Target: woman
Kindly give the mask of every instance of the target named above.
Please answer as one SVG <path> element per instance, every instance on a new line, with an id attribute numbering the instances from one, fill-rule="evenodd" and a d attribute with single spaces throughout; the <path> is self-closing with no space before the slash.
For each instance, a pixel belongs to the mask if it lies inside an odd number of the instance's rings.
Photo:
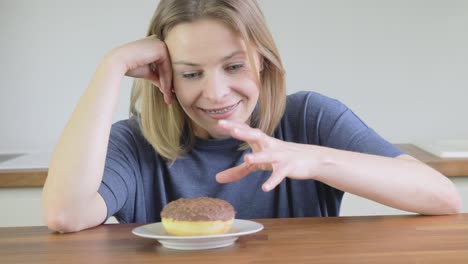
<path id="1" fill-rule="evenodd" d="M 121 223 L 136 222 L 140 223 L 160 221 L 159 213 L 168 202 L 181 197 L 211 196 L 228 200 L 237 210 L 236 218 L 292 217 L 311 216 L 337 216 L 344 191 L 350 192 L 392 207 L 423 214 L 449 214 L 461 212 L 461 200 L 452 183 L 444 176 L 396 148 L 379 136 L 340 102 L 309 91 L 285 96 L 284 70 L 279 55 L 256 0 L 162 0 L 152 18 L 147 37 L 114 49 L 102 60 L 89 86 L 80 100 L 55 149 L 44 189 L 43 200 L 45 220 L 49 228 L 63 232 L 73 232 L 99 225 L 114 214 Z M 112 116 L 119 93 L 120 83 L 124 75 L 137 78 L 132 93 L 131 118 L 112 125 Z"/>

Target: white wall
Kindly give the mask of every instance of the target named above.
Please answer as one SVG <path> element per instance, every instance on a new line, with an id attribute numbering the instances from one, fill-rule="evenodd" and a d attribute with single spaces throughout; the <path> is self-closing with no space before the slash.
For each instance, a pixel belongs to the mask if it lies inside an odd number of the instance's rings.
<path id="1" fill-rule="evenodd" d="M 377 131 L 394 142 L 406 142 L 447 138 L 468 138 L 468 122 L 461 121 L 459 117 L 467 114 L 466 101 L 468 93 L 468 1 L 464 0 L 327 0 L 316 1 L 304 0 L 294 1 L 262 1 L 266 15 L 284 58 L 288 75 L 289 91 L 304 89 L 315 90 L 340 99 L 346 103 Z"/>
<path id="2" fill-rule="evenodd" d="M 259 0 L 280 50 L 287 70 L 288 93 L 303 90 L 314 90 L 339 99 L 348 105 L 372 127 L 392 142 L 412 142 L 417 140 L 468 139 L 468 124 L 465 120 L 468 90 L 468 0 L 295 0 L 285 1 Z M 51 151 L 75 105 L 90 79 L 100 59 L 113 47 L 143 37 L 158 0 L 56 1 L 0 0 L 0 145 L 0 153 L 15 152 Z M 13 199 L 38 199 L 40 191 L 22 190 L 0 190 L 0 210 L 8 207 L 6 200 Z M 131 80 L 125 79 L 115 120 L 126 118 Z M 344 214 L 358 214 L 363 211 L 362 200 L 351 198 L 345 201 Z M 468 182 L 460 179 L 457 183 L 468 204 L 467 190 Z M 386 209 L 380 208 L 372 213 L 384 213 Z M 33 206 L 31 213 L 40 210 Z"/>
<path id="3" fill-rule="evenodd" d="M 287 70 L 288 92 L 303 90 L 314 90 L 342 100 L 380 133 L 393 142 L 408 142 L 425 139 L 468 138 L 468 122 L 459 119 L 466 114 L 466 100 L 468 93 L 468 0 L 298 0 L 282 1 L 260 0 L 267 20 L 276 39 Z M 99 61 L 111 48 L 143 36 L 158 0 L 112 1 L 0 0 L 0 118 L 2 125 L 0 132 L 0 152 L 37 151 L 52 150 L 64 125 L 89 81 Z M 127 116 L 130 81 L 126 79 L 115 119 L 121 119 Z"/>

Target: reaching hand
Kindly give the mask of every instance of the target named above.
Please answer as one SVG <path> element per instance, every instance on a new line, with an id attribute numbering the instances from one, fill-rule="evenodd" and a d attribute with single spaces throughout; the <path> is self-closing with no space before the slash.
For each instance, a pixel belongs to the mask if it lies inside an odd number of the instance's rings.
<path id="1" fill-rule="evenodd" d="M 310 179 L 317 175 L 318 167 L 318 160 L 313 157 L 317 154 L 316 146 L 293 143 L 287 142 L 273 138 L 267 135 L 260 130 L 252 128 L 245 124 L 237 123 L 225 120 L 220 120 L 219 125 L 230 132 L 231 136 L 240 140 L 247 142 L 251 147 L 253 152 L 244 156 L 244 163 L 236 167 L 231 168 L 221 172 L 216 175 L 216 180 L 221 183 L 226 183 L 239 180 L 246 176 L 251 172 L 258 170 L 273 170 L 270 178 L 263 184 L 262 189 L 265 191 L 269 191 L 276 187 L 283 179 L 287 177 L 295 179 Z"/>

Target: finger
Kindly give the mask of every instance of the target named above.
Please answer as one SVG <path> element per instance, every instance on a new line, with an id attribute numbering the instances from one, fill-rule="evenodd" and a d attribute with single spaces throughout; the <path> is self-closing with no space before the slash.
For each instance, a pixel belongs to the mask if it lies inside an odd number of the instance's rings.
<path id="1" fill-rule="evenodd" d="M 156 87 L 154 88 L 159 88 L 160 87 L 159 83 L 155 81 L 151 81 L 151 83 Z"/>
<path id="2" fill-rule="evenodd" d="M 235 129 L 235 128 L 242 129 L 254 129 L 244 123 L 234 122 L 226 120 L 220 120 L 218 123 L 221 127 L 229 131 Z"/>
<path id="3" fill-rule="evenodd" d="M 247 142 L 252 148 L 256 152 L 264 148 L 269 147 L 272 141 L 270 137 L 263 133 L 260 129 L 252 128 L 248 125 L 244 123 L 240 123 L 224 120 L 220 120 L 218 123 L 220 127 L 228 131 L 231 136 L 239 140 Z"/>
<path id="4" fill-rule="evenodd" d="M 160 90 L 164 97 L 164 101 L 166 104 L 170 104 L 171 102 L 169 93 L 167 90 L 167 81 L 164 72 L 163 67 L 158 67 L 157 69 L 161 84 L 160 89 Z"/>
<path id="5" fill-rule="evenodd" d="M 253 139 L 254 140 L 261 137 L 266 134 L 264 134 L 260 129 L 250 127 L 250 126 L 244 123 L 232 122 L 233 121 L 224 120 L 220 120 L 218 123 L 221 127 L 240 137 L 244 140 L 244 137 L 248 137 Z"/>
<path id="6" fill-rule="evenodd" d="M 249 164 L 261 165 L 262 164 L 270 164 L 278 162 L 278 157 L 274 153 L 265 151 L 262 151 L 253 153 L 244 156 L 244 161 Z"/>
<path id="7" fill-rule="evenodd" d="M 148 64 L 149 70 L 150 68 L 151 74 L 149 78 L 148 78 L 159 90 L 162 93 L 164 102 L 168 105 L 168 100 L 165 89 L 166 85 L 166 81 L 164 78 L 163 74 L 162 67 L 161 67 L 155 64 L 157 63 L 155 62 Z"/>
<path id="8" fill-rule="evenodd" d="M 252 143 L 257 142 L 262 139 L 267 138 L 264 136 L 266 136 L 261 130 L 252 128 L 246 124 L 242 123 L 233 122 L 226 120 L 220 120 L 218 123 L 220 127 L 225 129 L 230 132 L 231 136 L 240 140 L 248 142 L 249 144 Z"/>
<path id="9" fill-rule="evenodd" d="M 270 137 L 265 134 L 259 129 L 253 129 L 249 127 L 250 128 L 246 129 L 234 128 L 230 133 L 232 137 L 242 141 L 244 141 L 248 143 L 254 152 L 259 152 L 263 150 L 270 149 L 272 145 L 272 142 Z"/>
<path id="10" fill-rule="evenodd" d="M 258 143 L 262 140 L 264 139 L 265 134 L 258 129 L 254 129 L 250 128 L 249 129 L 239 128 L 235 128 L 231 130 L 231 136 L 232 136 L 237 139 L 248 142 L 249 143 Z"/>
<path id="11" fill-rule="evenodd" d="M 221 172 L 216 175 L 216 181 L 220 183 L 228 183 L 240 180 L 246 176 L 251 172 L 255 170 L 255 168 L 245 163 L 242 163 L 242 164 L 232 168 L 225 170 Z"/>
<path id="12" fill-rule="evenodd" d="M 160 69 L 159 74 L 160 78 L 162 78 L 164 83 L 163 86 L 164 94 L 166 99 L 167 99 L 166 103 L 170 104 L 172 101 L 172 69 L 170 59 L 168 55 L 166 55 L 163 59 L 161 64 L 159 68 Z M 168 54 L 168 51 L 166 46 L 165 45 L 166 54 Z"/>
<path id="13" fill-rule="evenodd" d="M 151 66 L 149 65 L 144 65 L 146 66 L 141 66 L 134 69 L 127 71 L 125 75 L 130 77 L 147 79 L 151 81 L 154 81 L 159 83 L 159 79 L 156 73 L 151 70 Z"/>
<path id="14" fill-rule="evenodd" d="M 276 186 L 280 184 L 283 179 L 287 177 L 288 171 L 287 167 L 279 167 L 279 166 L 274 168 L 273 172 L 266 182 L 262 185 L 262 189 L 264 192 L 268 192 L 275 188 Z"/>

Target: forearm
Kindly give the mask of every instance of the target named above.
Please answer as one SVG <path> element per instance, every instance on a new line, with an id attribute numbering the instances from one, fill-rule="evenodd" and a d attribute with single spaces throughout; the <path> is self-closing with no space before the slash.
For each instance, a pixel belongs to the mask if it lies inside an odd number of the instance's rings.
<path id="1" fill-rule="evenodd" d="M 59 140 L 52 157 L 46 182 L 44 187 L 43 198 L 43 207 L 46 215 L 48 211 L 73 210 L 84 206 L 94 198 L 101 182 L 105 161 L 107 145 L 114 111 L 119 93 L 121 80 L 125 72 L 118 64 L 113 64 L 109 57 L 99 65 L 95 74 L 88 87 L 78 103 Z"/>
<path id="2" fill-rule="evenodd" d="M 321 160 L 319 167 L 319 173 L 316 179 L 337 188 L 375 201 L 398 209 L 425 214 L 444 214 L 459 213 L 461 209 L 461 200 L 459 195 L 451 181 L 443 175 L 424 164 L 414 159 L 390 158 L 352 152 L 323 148 Z"/>

